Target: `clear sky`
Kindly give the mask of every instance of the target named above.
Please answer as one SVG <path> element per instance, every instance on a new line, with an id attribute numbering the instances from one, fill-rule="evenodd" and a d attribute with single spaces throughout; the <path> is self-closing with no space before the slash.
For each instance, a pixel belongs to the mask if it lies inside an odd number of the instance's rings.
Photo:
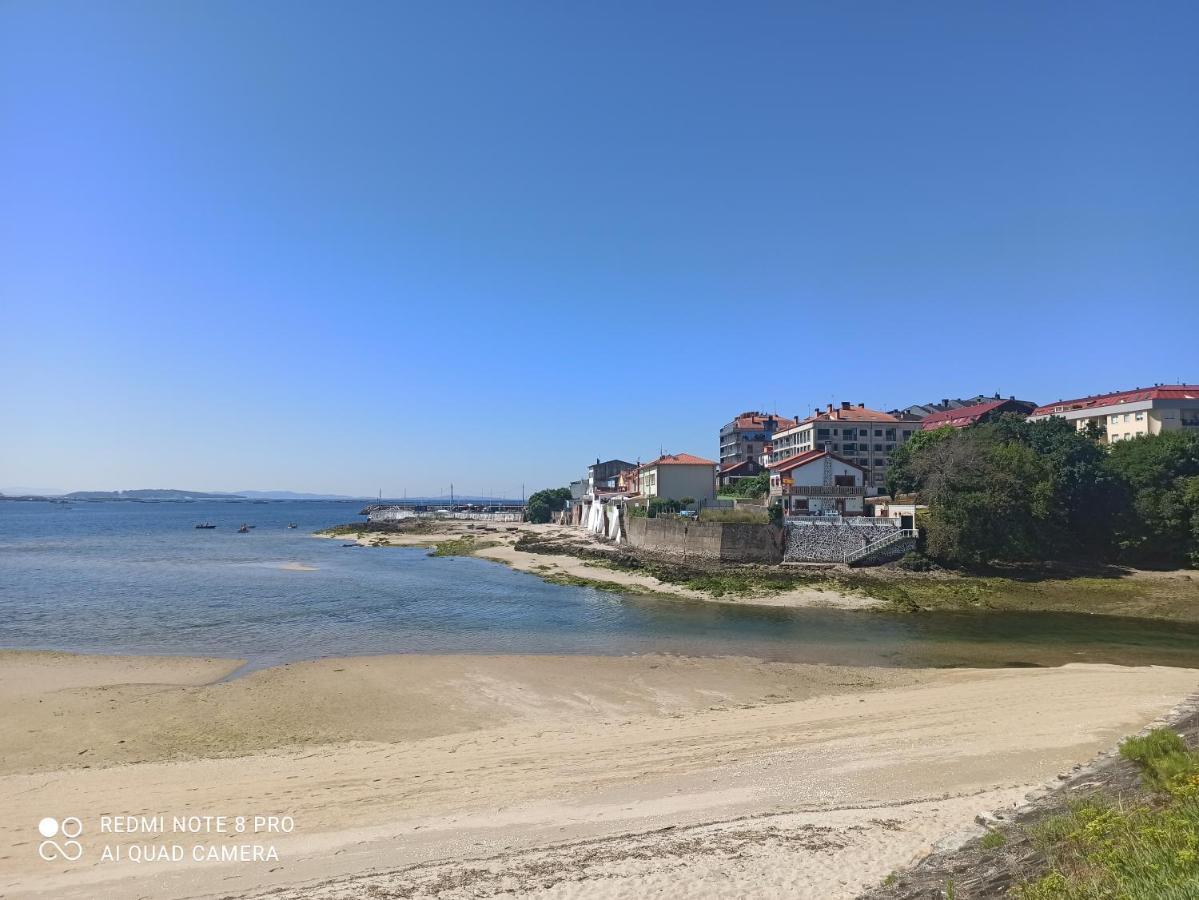
<path id="1" fill-rule="evenodd" d="M 282 489 L 358 493 L 516 492 L 565 483 L 597 457 L 650 458 L 662 448 L 716 457 L 718 427 L 744 408 L 806 414 L 813 405 L 846 400 L 883 408 L 995 390 L 1038 401 L 1180 379 L 1199 382 L 1199 11 L 1195 2 L 498 3 L 72 2 L 5 0 L 0 18 L 0 487 Z"/>

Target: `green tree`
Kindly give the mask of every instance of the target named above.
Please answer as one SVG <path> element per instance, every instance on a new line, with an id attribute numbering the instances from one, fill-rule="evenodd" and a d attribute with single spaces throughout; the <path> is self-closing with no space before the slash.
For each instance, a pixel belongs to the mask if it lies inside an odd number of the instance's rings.
<path id="1" fill-rule="evenodd" d="M 553 513 L 562 510 L 571 496 L 569 487 L 549 489 L 536 492 L 529 497 L 526 504 L 525 520 L 532 523 L 546 523 L 550 521 Z"/>
<path id="2" fill-rule="evenodd" d="M 1120 560 L 1134 564 L 1159 565 L 1199 564 L 1199 435 L 1183 431 L 1173 431 L 1119 442 L 1111 446 L 1105 466 L 1122 491 L 1123 507 L 1115 518 L 1115 538 Z"/>
<path id="3" fill-rule="evenodd" d="M 947 565 L 978 567 L 989 563 L 1103 556 L 1110 544 L 1110 518 L 1104 514 L 1113 507 L 1112 478 L 1105 468 L 1103 449 L 1061 419 L 1028 422 L 1012 415 L 964 429 L 945 428 L 918 434 L 905 447 L 889 483 L 894 493 L 915 492 L 929 507 L 923 538 L 928 555 Z"/>
<path id="4" fill-rule="evenodd" d="M 746 498 L 759 498 L 765 496 L 769 489 L 769 473 L 763 472 L 754 476 L 739 479 L 721 491 L 727 496 Z"/>

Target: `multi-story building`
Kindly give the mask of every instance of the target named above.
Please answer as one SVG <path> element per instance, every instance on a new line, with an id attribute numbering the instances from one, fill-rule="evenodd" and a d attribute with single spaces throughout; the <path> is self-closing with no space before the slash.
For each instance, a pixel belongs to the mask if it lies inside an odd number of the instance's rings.
<path id="1" fill-rule="evenodd" d="M 1184 429 L 1199 433 L 1199 385 L 1157 385 L 1150 387 L 1059 401 L 1035 408 L 1029 420 L 1042 420 L 1054 416 L 1065 418 L 1081 431 L 1094 424 L 1103 443 L 1112 443 L 1141 436 L 1158 434 L 1165 431 Z"/>
<path id="2" fill-rule="evenodd" d="M 619 475 L 626 470 L 634 468 L 634 464 L 618 459 L 612 459 L 602 463 L 598 457 L 595 463 L 588 467 L 588 492 L 592 495 L 601 492 L 616 490 Z"/>
<path id="3" fill-rule="evenodd" d="M 1006 413 L 1013 413 L 1025 417 L 1036 407 L 1032 402 L 1009 399 L 1005 400 L 995 398 L 976 404 L 958 407 L 930 414 L 920 421 L 920 425 L 923 430 L 933 430 L 946 426 L 961 428 L 993 420 Z"/>
<path id="4" fill-rule="evenodd" d="M 921 420 L 931 415 L 948 412 L 989 402 L 1003 400 L 998 392 L 991 396 L 979 395 L 972 398 L 942 399 L 939 403 L 915 404 L 908 407 L 889 411 L 893 415 L 900 419 Z M 1035 402 L 1019 400 L 1012 396 L 1005 401 L 1011 404 L 1011 411 L 1022 412 L 1026 415 L 1030 414 L 1036 406 Z"/>
<path id="5" fill-rule="evenodd" d="M 843 401 L 839 408 L 829 404 L 826 409 L 802 421 L 792 428 L 775 433 L 768 461 L 771 466 L 790 457 L 816 450 L 829 450 L 861 468 L 865 474 L 865 482 L 868 494 L 872 495 L 885 485 L 887 471 L 892 453 L 920 429 L 919 421 L 905 420 L 891 414 L 867 408 L 861 402 L 856 406 Z"/>
<path id="6" fill-rule="evenodd" d="M 715 498 L 717 463 L 686 453 L 680 454 L 666 454 L 653 461 L 640 466 L 638 472 L 640 495 L 644 498 L 660 498 L 678 500 L 689 498 L 699 503 L 710 502 Z"/>
<path id="7" fill-rule="evenodd" d="M 722 470 L 740 462 L 751 461 L 755 462 L 766 444 L 770 442 L 776 432 L 793 427 L 797 420 L 757 411 L 751 411 L 740 414 L 732 421 L 721 428 L 719 439 L 720 444 L 719 463 Z"/>

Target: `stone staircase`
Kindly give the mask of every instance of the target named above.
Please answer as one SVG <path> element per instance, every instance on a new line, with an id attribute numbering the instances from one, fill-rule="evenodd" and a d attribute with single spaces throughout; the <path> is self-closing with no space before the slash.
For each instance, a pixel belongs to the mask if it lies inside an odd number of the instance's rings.
<path id="1" fill-rule="evenodd" d="M 915 549 L 918 533 L 915 529 L 898 529 L 857 550 L 847 553 L 844 558 L 845 565 L 861 565 L 876 564 L 897 558 Z"/>

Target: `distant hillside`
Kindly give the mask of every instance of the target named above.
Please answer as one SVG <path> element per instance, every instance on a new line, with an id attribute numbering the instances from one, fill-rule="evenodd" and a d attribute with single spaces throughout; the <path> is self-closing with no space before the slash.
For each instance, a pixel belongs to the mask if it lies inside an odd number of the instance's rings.
<path id="1" fill-rule="evenodd" d="M 216 499 L 246 499 L 239 494 L 216 493 L 170 489 L 138 489 L 123 491 L 78 491 L 63 495 L 66 499 L 79 500 L 191 500 Z"/>

